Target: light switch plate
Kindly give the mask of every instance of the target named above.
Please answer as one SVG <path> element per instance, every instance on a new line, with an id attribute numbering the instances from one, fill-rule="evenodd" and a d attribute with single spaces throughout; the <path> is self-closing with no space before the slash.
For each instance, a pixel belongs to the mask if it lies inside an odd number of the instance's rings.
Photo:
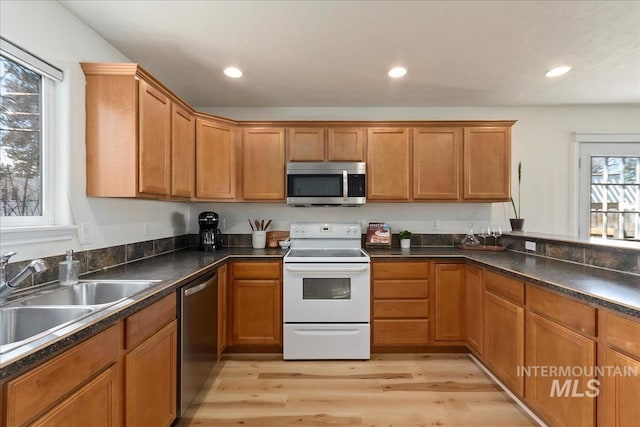
<path id="1" fill-rule="evenodd" d="M 525 250 L 536 252 L 536 242 L 529 241 L 525 241 Z"/>
<path id="2" fill-rule="evenodd" d="M 91 236 L 90 223 L 83 223 L 81 224 L 80 225 L 79 234 L 79 238 L 80 244 L 87 244 L 91 243 Z"/>

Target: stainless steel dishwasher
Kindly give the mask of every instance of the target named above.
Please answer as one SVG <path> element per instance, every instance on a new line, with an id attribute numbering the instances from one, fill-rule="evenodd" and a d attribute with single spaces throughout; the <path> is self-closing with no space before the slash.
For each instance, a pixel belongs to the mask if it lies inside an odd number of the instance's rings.
<path id="1" fill-rule="evenodd" d="M 197 279 L 180 289 L 180 340 L 179 403 L 178 414 L 182 417 L 217 363 L 217 302 L 217 273 L 215 272 Z"/>

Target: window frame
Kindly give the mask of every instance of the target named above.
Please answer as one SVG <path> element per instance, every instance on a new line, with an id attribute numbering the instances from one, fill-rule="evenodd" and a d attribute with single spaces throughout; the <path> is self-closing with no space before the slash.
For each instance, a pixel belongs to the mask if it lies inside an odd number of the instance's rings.
<path id="1" fill-rule="evenodd" d="M 640 133 L 619 133 L 601 132 L 599 133 L 576 133 L 573 149 L 573 197 L 571 213 L 571 233 L 582 238 L 598 241 L 619 242 L 623 245 L 639 245 L 635 242 L 631 241 L 612 239 L 603 239 L 599 237 L 590 236 L 590 201 L 591 165 L 589 161 L 591 155 L 615 157 L 625 156 L 636 156 L 640 155 L 637 151 L 640 144 Z"/>
<path id="2" fill-rule="evenodd" d="M 42 215 L 25 217 L 0 216 L 0 251 L 13 250 L 15 245 L 40 244 L 47 242 L 68 241 L 72 239 L 78 227 L 74 225 L 56 223 L 58 207 L 56 205 L 57 200 L 56 188 L 60 191 L 54 171 L 55 165 L 55 155 L 59 152 L 56 139 L 55 118 L 55 109 L 59 107 L 55 98 L 58 83 L 63 82 L 64 76 L 63 71 L 30 52 L 3 37 L 0 37 L 0 53 L 5 57 L 26 67 L 42 76 L 42 112 L 41 132 L 42 156 L 41 163 L 43 180 L 42 187 Z"/>

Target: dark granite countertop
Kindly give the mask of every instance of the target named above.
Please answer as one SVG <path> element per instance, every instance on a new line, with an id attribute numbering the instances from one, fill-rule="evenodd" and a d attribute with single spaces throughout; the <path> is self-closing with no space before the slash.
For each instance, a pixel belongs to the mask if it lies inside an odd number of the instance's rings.
<path id="1" fill-rule="evenodd" d="M 366 249 L 372 259 L 435 258 L 466 259 L 481 265 L 524 281 L 537 284 L 586 301 L 640 318 L 640 275 L 619 272 L 541 257 L 508 251 L 498 252 L 465 250 L 449 247 L 433 248 L 389 249 Z"/>
<path id="2" fill-rule="evenodd" d="M 96 280 L 100 279 L 119 280 L 159 280 L 156 285 L 119 303 L 98 311 L 48 335 L 42 337 L 32 342 L 0 355 L 0 380 L 17 374 L 57 354 L 81 340 L 91 336 L 173 292 L 178 288 L 213 270 L 230 258 L 267 259 L 281 259 L 286 251 L 279 249 L 230 248 L 214 252 L 199 252 L 192 249 L 174 252 L 114 267 L 80 277 L 81 280 Z M 9 303 L 30 293 L 50 290 L 53 286 L 46 286 L 42 288 L 27 289 L 14 293 Z"/>
<path id="3" fill-rule="evenodd" d="M 24 371 L 141 309 L 216 268 L 229 259 L 281 259 L 286 251 L 278 249 L 229 248 L 214 252 L 204 253 L 191 249 L 158 256 L 119 266 L 81 277 L 82 280 L 104 279 L 121 280 L 159 280 L 158 284 L 131 298 L 109 307 L 27 345 L 0 355 L 0 380 Z M 448 247 L 432 247 L 404 249 L 366 249 L 373 260 L 424 258 L 450 260 L 467 260 L 482 267 L 491 269 L 527 282 L 537 284 L 586 301 L 640 318 L 640 276 L 617 272 L 513 252 L 493 252 L 471 251 Z M 23 297 L 24 292 L 16 292 L 17 297 Z"/>

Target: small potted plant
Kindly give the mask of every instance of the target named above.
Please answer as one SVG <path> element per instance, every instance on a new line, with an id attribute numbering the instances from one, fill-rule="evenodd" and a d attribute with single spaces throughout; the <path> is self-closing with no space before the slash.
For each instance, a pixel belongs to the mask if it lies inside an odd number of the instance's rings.
<path id="1" fill-rule="evenodd" d="M 400 246 L 405 249 L 410 248 L 410 244 L 411 232 L 407 230 L 404 230 L 399 232 L 398 236 L 400 241 Z"/>
<path id="2" fill-rule="evenodd" d="M 515 218 L 510 218 L 511 227 L 513 232 L 519 232 L 523 231 L 524 220 L 520 216 L 520 211 L 521 203 L 520 199 L 521 189 L 522 165 L 521 160 L 518 164 L 518 196 L 518 202 L 517 207 L 512 196 L 511 201 L 514 211 Z"/>

